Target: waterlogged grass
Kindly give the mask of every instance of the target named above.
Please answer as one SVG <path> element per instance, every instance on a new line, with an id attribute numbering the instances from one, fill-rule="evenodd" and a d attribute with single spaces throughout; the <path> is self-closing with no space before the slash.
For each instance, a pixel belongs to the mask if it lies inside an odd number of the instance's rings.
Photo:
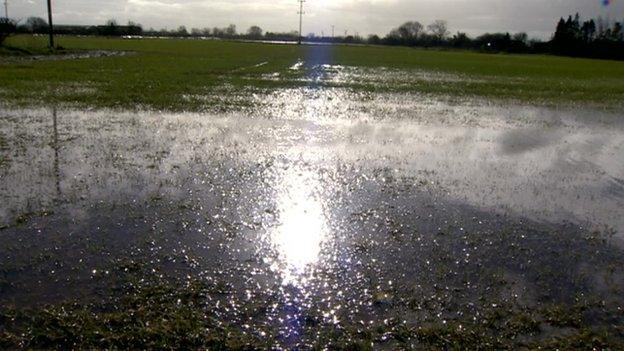
<path id="1" fill-rule="evenodd" d="M 202 298 L 203 291 L 199 285 L 181 291 L 162 285 L 133 292 L 114 305 L 68 305 L 28 311 L 4 310 L 0 312 L 0 319 L 5 326 L 0 332 L 0 347 L 9 349 L 19 347 L 31 349 L 70 349 L 78 347 L 82 349 L 192 349 L 205 348 L 219 350 L 263 350 L 270 349 L 279 336 L 275 331 L 245 330 L 236 325 L 220 322 L 199 307 L 206 302 Z M 555 317 L 544 322 L 547 311 L 514 311 L 501 313 L 493 309 L 483 316 L 485 321 L 481 323 L 470 322 L 434 323 L 415 328 L 406 327 L 397 321 L 370 326 L 350 325 L 339 328 L 327 325 L 309 325 L 306 331 L 319 336 L 319 342 L 309 349 L 322 349 L 330 345 L 333 350 L 371 350 L 385 345 L 402 349 L 432 350 L 500 349 L 621 349 L 624 345 L 605 330 L 596 330 L 583 325 L 566 326 L 560 336 L 543 339 L 536 338 L 541 329 L 567 323 L 567 314 L 563 313 L 560 320 Z M 565 306 L 552 306 L 553 310 L 564 310 Z"/>
<path id="2" fill-rule="evenodd" d="M 132 273 L 127 273 L 121 280 L 121 296 L 102 303 L 69 304 L 26 310 L 0 308 L 0 347 L 6 349 L 176 349 L 245 350 L 268 350 L 279 344 L 289 344 L 275 327 L 258 325 L 241 327 L 240 323 L 221 320 L 215 310 L 215 296 L 223 293 L 213 286 L 197 281 L 188 281 L 183 285 L 166 282 L 134 265 Z M 398 318 L 372 324 L 344 324 L 339 327 L 323 321 L 323 317 L 312 314 L 303 317 L 302 335 L 315 336 L 307 345 L 305 349 L 370 350 L 381 348 L 427 350 L 455 350 L 568 349 L 621 349 L 624 345 L 611 328 L 597 328 L 590 325 L 593 311 L 601 308 L 600 304 L 546 305 L 538 309 L 519 309 L 512 303 L 491 300 L 479 305 L 482 314 L 476 319 L 468 318 L 446 322 L 438 320 L 411 327 Z M 261 318 L 266 307 L 264 301 L 250 301 L 248 318 Z"/>
<path id="3" fill-rule="evenodd" d="M 329 82 L 314 82 L 315 86 L 345 86 L 364 91 L 404 91 L 465 97 L 479 97 L 551 105 L 589 105 L 605 107 L 620 107 L 624 97 L 624 62 L 604 61 L 533 55 L 496 55 L 464 52 L 385 47 L 331 46 L 301 46 L 212 41 L 160 39 L 131 40 L 96 38 L 60 37 L 57 42 L 67 51 L 108 50 L 132 53 L 119 57 L 107 57 L 73 60 L 46 60 L 6 63 L 0 66 L 0 95 L 7 104 L 22 105 L 59 103 L 80 106 L 134 109 L 141 108 L 172 110 L 198 110 L 230 108 L 227 96 L 294 86 L 311 85 L 307 79 L 291 79 L 309 74 L 304 70 L 296 73 L 289 69 L 298 59 L 313 65 L 321 64 L 340 65 L 360 68 L 383 75 L 381 69 L 404 70 L 407 78 L 415 72 L 441 73 L 457 77 L 451 80 L 427 78 L 409 80 L 409 84 L 388 80 L 387 84 L 380 84 L 356 78 Z M 18 36 L 9 39 L 7 45 L 27 51 L 40 52 L 45 51 L 45 37 Z M 189 100 L 183 97 L 197 94 L 209 96 L 216 95 L 222 99 Z M 279 79 L 265 79 L 269 74 L 278 74 Z M 227 93 L 222 92 L 225 85 L 231 88 Z M 86 87 L 90 89 L 76 89 L 70 87 Z"/>

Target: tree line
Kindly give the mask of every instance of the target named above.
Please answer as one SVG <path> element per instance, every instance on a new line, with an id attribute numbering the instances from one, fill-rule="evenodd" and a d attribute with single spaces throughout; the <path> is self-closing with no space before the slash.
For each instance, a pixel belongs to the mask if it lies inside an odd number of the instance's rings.
<path id="1" fill-rule="evenodd" d="M 610 23 L 602 19 L 582 21 L 579 14 L 559 19 L 551 40 L 545 41 L 530 39 L 526 33 L 488 33 L 475 37 L 459 31 L 451 36 L 446 21 L 437 20 L 426 26 L 417 21 L 409 21 L 395 28 L 383 37 L 372 35 L 365 38 L 358 35 L 348 35 L 332 37 L 309 34 L 304 39 L 309 42 L 364 44 L 421 47 L 434 47 L 468 49 L 490 52 L 531 53 L 548 53 L 561 55 L 624 60 L 624 30 L 621 22 Z M 120 25 L 114 20 L 109 20 L 104 25 L 94 26 L 73 26 L 55 25 L 54 30 L 56 34 L 79 35 L 170 37 L 191 38 L 213 38 L 278 41 L 297 41 L 300 34 L 296 31 L 282 33 L 266 32 L 258 26 L 252 26 L 245 31 L 239 33 L 235 24 L 226 27 L 198 28 L 187 29 L 184 25 L 174 29 L 145 29 L 139 24 L 130 22 L 126 25 Z M 47 33 L 48 29 L 47 21 L 38 17 L 30 17 L 22 24 L 18 25 L 7 19 L 0 19 L 0 42 L 12 32 L 23 33 Z"/>
<path id="2" fill-rule="evenodd" d="M 574 17 L 569 16 L 567 20 L 561 18 L 557 25 L 555 33 L 550 43 L 552 52 L 556 54 L 563 55 L 585 57 L 608 58 L 624 60 L 624 29 L 621 22 L 616 22 L 611 24 L 600 18 L 597 20 L 591 19 L 582 22 L 578 13 Z"/>
<path id="3" fill-rule="evenodd" d="M 615 22 L 611 23 L 603 19 L 581 21 L 580 14 L 566 18 L 561 18 L 557 24 L 555 32 L 549 41 L 530 39 L 526 33 L 487 33 L 473 38 L 465 33 L 459 32 L 451 36 L 444 21 L 436 21 L 426 27 L 418 22 L 407 22 L 393 30 L 385 37 L 370 36 L 366 42 L 374 44 L 428 47 L 446 47 L 468 49 L 490 52 L 529 53 L 547 53 L 559 55 L 624 60 L 624 31 L 622 22 Z"/>

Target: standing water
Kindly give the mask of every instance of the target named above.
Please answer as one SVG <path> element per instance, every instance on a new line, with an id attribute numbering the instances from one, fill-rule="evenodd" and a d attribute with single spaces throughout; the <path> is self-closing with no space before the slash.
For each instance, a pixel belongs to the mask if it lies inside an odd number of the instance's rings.
<path id="1" fill-rule="evenodd" d="M 123 311 L 158 320 L 157 327 L 170 327 L 170 320 L 193 320 L 185 335 L 265 347 L 302 348 L 356 344 L 390 348 L 425 347 L 433 334 L 463 343 L 472 334 L 494 347 L 532 346 L 553 335 L 571 336 L 587 327 L 621 334 L 622 317 L 624 205 L 624 124 L 617 114 L 587 110 L 560 110 L 524 106 L 487 104 L 478 100 L 454 101 L 410 94 L 356 93 L 345 88 L 307 88 L 286 89 L 248 98 L 254 107 L 237 113 L 211 114 L 33 109 L 0 111 L 0 305 L 15 308 L 52 306 L 48 318 L 78 326 L 86 316 L 108 312 L 107 318 L 126 318 Z M 355 72 L 342 67 L 317 67 L 317 79 L 336 79 Z"/>

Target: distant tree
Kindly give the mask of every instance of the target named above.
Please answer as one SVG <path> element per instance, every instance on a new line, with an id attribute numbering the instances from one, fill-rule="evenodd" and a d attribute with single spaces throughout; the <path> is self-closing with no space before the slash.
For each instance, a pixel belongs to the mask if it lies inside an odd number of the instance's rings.
<path id="1" fill-rule="evenodd" d="M 382 43 L 381 39 L 378 35 L 374 34 L 373 34 L 369 36 L 367 41 L 368 41 L 369 44 L 378 45 Z"/>
<path id="2" fill-rule="evenodd" d="M 343 38 L 343 42 L 348 43 L 352 43 L 356 42 L 356 38 L 352 35 L 348 35 Z"/>
<path id="3" fill-rule="evenodd" d="M 38 33 L 47 30 L 48 25 L 47 21 L 42 18 L 38 17 L 30 17 L 25 21 L 25 26 L 28 31 L 32 33 Z"/>
<path id="4" fill-rule="evenodd" d="M 185 37 L 189 35 L 187 28 L 183 25 L 177 28 L 176 35 L 179 36 Z"/>
<path id="5" fill-rule="evenodd" d="M 512 45 L 512 41 L 510 33 L 486 33 L 476 38 L 474 42 L 474 46 L 482 50 L 491 52 L 508 51 Z"/>
<path id="6" fill-rule="evenodd" d="M 424 28 L 422 24 L 416 21 L 412 21 L 404 23 L 397 28 L 393 29 L 386 37 L 383 41 L 387 44 L 394 45 L 417 45 L 419 39 L 423 36 L 424 32 Z"/>
<path id="7" fill-rule="evenodd" d="M 191 36 L 193 36 L 197 37 L 202 35 L 202 30 L 198 28 L 192 28 L 191 31 Z"/>
<path id="8" fill-rule="evenodd" d="M 528 34 L 523 32 L 519 33 L 517 33 L 512 36 L 512 40 L 517 42 L 526 44 L 528 41 Z"/>
<path id="9" fill-rule="evenodd" d="M 565 21 L 562 17 L 558 22 L 555 34 L 553 39 L 557 46 L 562 47 L 568 47 L 572 45 L 576 41 L 580 40 L 584 37 L 584 33 L 583 28 L 580 23 L 580 17 L 578 13 L 574 17 L 570 16 Z"/>
<path id="10" fill-rule="evenodd" d="M 624 32 L 623 28 L 622 23 L 618 22 L 617 21 L 614 25 L 612 32 L 612 40 L 622 42 L 624 39 Z"/>
<path id="11" fill-rule="evenodd" d="M 127 25 L 122 34 L 125 35 L 142 35 L 143 33 L 143 28 L 141 24 L 132 21 L 128 21 Z"/>
<path id="12" fill-rule="evenodd" d="M 514 34 L 511 38 L 511 40 L 509 43 L 509 47 L 503 50 L 508 51 L 506 52 L 520 53 L 529 51 L 529 39 L 527 33 L 522 32 Z"/>
<path id="13" fill-rule="evenodd" d="M 0 45 L 2 45 L 5 40 L 11 35 L 15 33 L 17 28 L 16 23 L 12 20 L 8 18 L 0 18 Z"/>
<path id="14" fill-rule="evenodd" d="M 119 34 L 118 26 L 119 28 L 118 22 L 114 19 L 110 19 L 105 22 L 105 25 L 103 29 L 102 27 L 101 33 L 102 35 L 109 36 L 115 36 Z"/>
<path id="15" fill-rule="evenodd" d="M 553 41 L 559 42 L 560 41 L 564 40 L 565 37 L 567 32 L 567 26 L 565 20 L 561 17 L 556 27 L 555 33 L 554 34 Z"/>
<path id="16" fill-rule="evenodd" d="M 262 37 L 263 33 L 263 30 L 258 26 L 252 26 L 248 29 L 247 34 L 248 36 L 254 38 L 258 38 Z"/>
<path id="17" fill-rule="evenodd" d="M 214 27 L 212 31 L 213 36 L 218 37 L 223 37 L 225 35 L 225 31 L 223 29 L 216 27 Z"/>
<path id="18" fill-rule="evenodd" d="M 437 20 L 430 24 L 427 28 L 428 30 L 436 40 L 441 41 L 445 39 L 449 34 L 447 22 L 443 20 Z"/>
<path id="19" fill-rule="evenodd" d="M 597 30 L 595 21 L 592 19 L 589 21 L 584 22 L 581 28 L 582 35 L 583 39 L 586 43 L 588 43 L 594 40 L 596 34 L 596 30 Z"/>
<path id="20" fill-rule="evenodd" d="M 387 39 L 392 40 L 397 40 L 401 39 L 401 35 L 398 30 L 398 28 L 396 29 L 392 29 L 388 34 L 386 37 Z"/>
<path id="21" fill-rule="evenodd" d="M 470 39 L 466 33 L 460 32 L 458 32 L 451 38 L 450 43 L 453 47 L 462 48 L 468 48 L 472 45 L 472 40 Z"/>
<path id="22" fill-rule="evenodd" d="M 575 39 L 580 39 L 582 36 L 581 32 L 580 17 L 579 13 L 575 13 L 577 14 L 572 19 L 571 17 L 568 19 L 569 23 L 569 29 L 571 37 Z"/>
<path id="23" fill-rule="evenodd" d="M 290 31 L 292 32 L 284 33 L 280 33 L 266 32 L 264 37 L 270 40 L 292 41 L 299 39 L 299 35 L 298 31 Z"/>
<path id="24" fill-rule="evenodd" d="M 603 38 L 604 34 L 608 28 L 608 21 L 601 17 L 599 17 L 596 22 L 597 29 L 596 33 L 597 39 Z"/>
<path id="25" fill-rule="evenodd" d="M 416 21 L 411 21 L 403 24 L 397 28 L 397 32 L 399 36 L 403 39 L 417 39 L 421 34 L 424 28 L 422 24 Z"/>
<path id="26" fill-rule="evenodd" d="M 143 26 L 139 23 L 132 21 L 128 21 L 127 26 L 130 27 L 134 27 L 141 28 L 141 30 L 143 30 Z"/>
<path id="27" fill-rule="evenodd" d="M 236 35 L 237 34 L 237 30 L 236 26 L 237 25 L 231 24 L 225 29 L 225 33 L 226 35 L 231 37 Z"/>

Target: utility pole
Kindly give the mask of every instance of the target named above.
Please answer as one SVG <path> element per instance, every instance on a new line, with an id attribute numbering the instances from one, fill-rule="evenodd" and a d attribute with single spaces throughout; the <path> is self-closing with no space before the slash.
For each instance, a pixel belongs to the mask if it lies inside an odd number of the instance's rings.
<path id="1" fill-rule="evenodd" d="M 300 15 L 299 32 L 299 37 L 298 44 L 301 45 L 302 43 L 303 36 L 302 32 L 303 14 L 304 14 L 303 9 L 303 5 L 305 1 L 306 0 L 298 0 L 300 4 L 299 17 Z"/>
<path id="2" fill-rule="evenodd" d="M 330 26 L 332 27 L 332 39 L 334 39 L 335 35 L 335 27 L 334 25 Z"/>
<path id="3" fill-rule="evenodd" d="M 5 0 L 4 2 L 5 16 L 8 20 L 9 17 L 8 8 L 8 0 Z"/>
<path id="4" fill-rule="evenodd" d="M 49 32 L 49 43 L 50 49 L 54 49 L 54 37 L 53 28 L 52 9 L 51 0 L 47 0 L 48 12 Z"/>

